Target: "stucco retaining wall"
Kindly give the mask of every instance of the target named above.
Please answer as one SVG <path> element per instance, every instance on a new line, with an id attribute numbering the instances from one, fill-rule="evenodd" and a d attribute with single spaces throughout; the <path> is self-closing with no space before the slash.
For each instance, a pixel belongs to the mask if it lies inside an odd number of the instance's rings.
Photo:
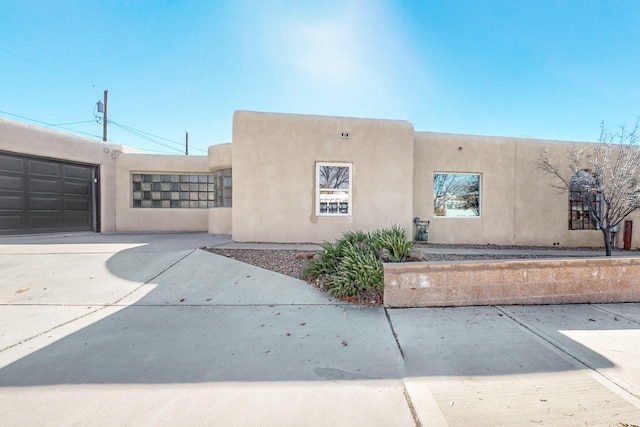
<path id="1" fill-rule="evenodd" d="M 538 304 L 640 302 L 640 258 L 591 258 L 589 259 L 506 261 L 486 261 L 384 264 L 384 305 L 390 307 L 422 307 L 490 305 Z"/>

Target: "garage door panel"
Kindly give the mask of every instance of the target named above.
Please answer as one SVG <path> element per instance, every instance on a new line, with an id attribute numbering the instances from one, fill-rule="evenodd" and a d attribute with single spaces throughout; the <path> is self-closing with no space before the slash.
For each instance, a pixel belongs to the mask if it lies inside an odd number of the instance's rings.
<path id="1" fill-rule="evenodd" d="M 21 230 L 24 226 L 23 225 L 23 217 L 20 215 L 0 215 L 0 233 L 5 232 L 9 232 Z"/>
<path id="2" fill-rule="evenodd" d="M 28 228 L 35 230 L 41 231 L 46 230 L 55 230 L 60 229 L 61 224 L 61 220 L 60 216 L 55 213 L 44 213 L 42 214 L 32 214 L 28 215 L 28 220 L 27 224 Z"/>
<path id="3" fill-rule="evenodd" d="M 94 179 L 98 172 L 97 166 L 75 164 L 61 160 L 37 158 L 26 155 L 4 152 L 0 152 L 0 234 L 14 234 L 77 231 L 97 231 L 97 213 L 96 186 Z"/>
<path id="4" fill-rule="evenodd" d="M 59 193 L 60 189 L 60 182 L 56 181 L 38 178 L 30 178 L 29 181 L 29 191 L 33 192 L 48 193 Z"/>
<path id="5" fill-rule="evenodd" d="M 64 182 L 64 193 L 67 195 L 80 195 L 90 197 L 91 191 L 91 186 L 89 182 Z"/>
<path id="6" fill-rule="evenodd" d="M 60 211 L 61 201 L 59 197 L 54 197 L 30 196 L 28 200 L 28 209 L 31 211 L 52 211 L 56 212 Z"/>
<path id="7" fill-rule="evenodd" d="M 83 180 L 90 180 L 92 176 L 91 175 L 91 171 L 85 167 L 70 165 L 63 165 L 63 178 L 75 178 Z"/>
<path id="8" fill-rule="evenodd" d="M 22 173 L 24 169 L 24 159 L 9 156 L 0 154 L 0 171 L 7 172 L 15 172 Z"/>
<path id="9" fill-rule="evenodd" d="M 91 201 L 86 199 L 78 199 L 76 200 L 68 198 L 65 198 L 64 203 L 64 211 L 82 211 L 86 212 L 90 210 Z"/>
<path id="10" fill-rule="evenodd" d="M 0 211 L 22 211 L 24 208 L 24 198 L 20 195 L 6 195 L 0 193 Z"/>
<path id="11" fill-rule="evenodd" d="M 50 161 L 29 160 L 28 165 L 28 174 L 34 174 L 41 175 L 59 177 L 59 172 L 58 163 Z"/>
<path id="12" fill-rule="evenodd" d="M 85 230 L 92 225 L 92 217 L 85 215 L 77 215 L 69 214 L 64 217 L 63 218 L 65 228 L 72 229 Z"/>
<path id="13" fill-rule="evenodd" d="M 10 190 L 22 192 L 25 188 L 24 184 L 24 180 L 22 176 L 0 176 L 0 190 Z"/>

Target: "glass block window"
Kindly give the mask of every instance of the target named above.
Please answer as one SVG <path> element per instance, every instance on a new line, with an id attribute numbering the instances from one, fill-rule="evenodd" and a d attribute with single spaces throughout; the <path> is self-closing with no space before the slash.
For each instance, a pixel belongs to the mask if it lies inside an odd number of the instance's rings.
<path id="1" fill-rule="evenodd" d="M 156 174 L 132 174 L 133 202 L 133 208 L 208 208 L 216 206 L 216 177 L 212 175 Z"/>
<path id="2" fill-rule="evenodd" d="M 225 169 L 214 172 L 216 188 L 215 203 L 215 207 L 232 207 L 232 170 L 231 168 Z"/>

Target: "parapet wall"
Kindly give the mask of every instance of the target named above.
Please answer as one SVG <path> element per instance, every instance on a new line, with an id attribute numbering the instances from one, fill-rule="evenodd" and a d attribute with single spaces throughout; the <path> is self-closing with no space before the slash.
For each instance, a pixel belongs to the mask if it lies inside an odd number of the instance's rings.
<path id="1" fill-rule="evenodd" d="M 640 258 L 589 258 L 582 259 L 507 261 L 490 261 L 397 263 L 384 265 L 384 305 L 388 307 L 423 307 L 489 305 L 640 302 Z"/>

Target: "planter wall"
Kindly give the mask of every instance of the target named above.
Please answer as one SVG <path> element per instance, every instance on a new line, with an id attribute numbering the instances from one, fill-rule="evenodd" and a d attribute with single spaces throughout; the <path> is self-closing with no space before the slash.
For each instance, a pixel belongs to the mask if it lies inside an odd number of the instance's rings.
<path id="1" fill-rule="evenodd" d="M 582 259 L 505 261 L 485 261 L 398 263 L 384 265 L 385 278 L 384 305 L 388 307 L 426 307 L 449 306 L 539 304 L 640 302 L 640 258 L 603 258 Z"/>

